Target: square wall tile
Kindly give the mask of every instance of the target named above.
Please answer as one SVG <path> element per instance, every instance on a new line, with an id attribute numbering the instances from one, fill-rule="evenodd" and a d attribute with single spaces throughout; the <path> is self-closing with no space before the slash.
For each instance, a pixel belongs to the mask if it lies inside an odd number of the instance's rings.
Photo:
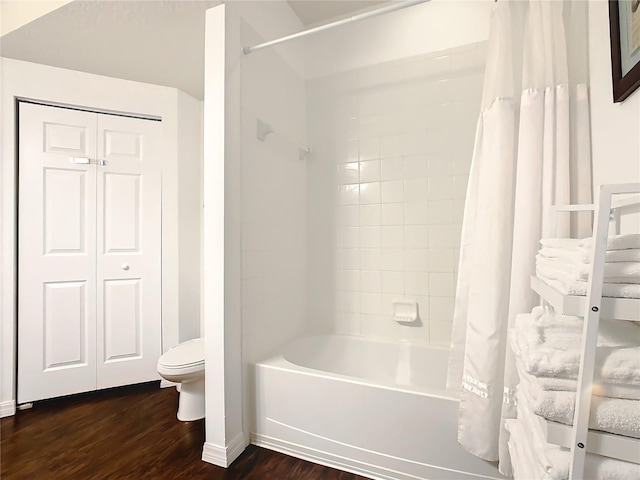
<path id="1" fill-rule="evenodd" d="M 423 249 L 428 247 L 429 230 L 426 225 L 406 225 L 404 228 L 404 248 L 414 248 Z"/>
<path id="2" fill-rule="evenodd" d="M 385 271 L 402 271 L 404 268 L 404 253 L 403 249 L 383 249 L 381 257 L 381 269 Z"/>
<path id="3" fill-rule="evenodd" d="M 404 226 L 383 226 L 380 228 L 381 236 L 381 248 L 403 248 L 404 244 Z"/>
<path id="4" fill-rule="evenodd" d="M 360 183 L 360 204 L 376 204 L 380 203 L 381 193 L 380 182 L 373 182 L 369 183 Z"/>
<path id="5" fill-rule="evenodd" d="M 424 225 L 428 224 L 429 215 L 428 206 L 428 202 L 424 201 L 425 202 L 418 202 L 404 203 L 404 225 Z"/>
<path id="6" fill-rule="evenodd" d="M 360 268 L 363 270 L 381 270 L 382 265 L 381 250 L 374 248 L 361 248 L 360 251 Z"/>
<path id="7" fill-rule="evenodd" d="M 392 204 L 381 204 L 381 225 L 392 226 L 400 226 L 404 225 L 404 205 L 401 203 L 396 203 Z"/>
<path id="8" fill-rule="evenodd" d="M 402 180 L 397 180 L 393 181 L 384 181 L 381 183 L 382 187 L 382 203 L 397 203 L 403 201 L 403 188 L 404 188 Z"/>
<path id="9" fill-rule="evenodd" d="M 428 196 L 428 200 L 439 200 L 454 199 L 454 189 L 453 176 L 449 175 L 445 176 L 429 177 Z"/>
<path id="10" fill-rule="evenodd" d="M 356 204 L 352 206 L 338 206 L 337 208 L 338 212 L 337 216 L 338 226 L 347 226 L 354 227 L 359 226 L 359 208 Z"/>
<path id="11" fill-rule="evenodd" d="M 360 182 L 365 183 L 372 182 L 376 182 L 380 181 L 381 177 L 381 161 L 379 160 L 360 161 L 359 171 L 360 173 Z"/>
<path id="12" fill-rule="evenodd" d="M 338 233 L 337 244 L 338 248 L 342 248 L 346 249 L 351 248 L 359 248 L 360 244 L 359 243 L 360 227 L 342 227 L 338 229 Z"/>
<path id="13" fill-rule="evenodd" d="M 429 272 L 454 272 L 458 259 L 453 248 L 431 248 L 429 251 Z"/>
<path id="14" fill-rule="evenodd" d="M 336 289 L 344 291 L 360 291 L 360 270 L 338 270 L 336 273 Z"/>
<path id="15" fill-rule="evenodd" d="M 428 172 L 429 156 L 425 154 L 420 155 L 413 155 L 404 157 L 404 168 L 405 178 L 427 178 L 429 173 Z"/>
<path id="16" fill-rule="evenodd" d="M 334 326 L 334 330 L 337 334 L 350 335 L 361 335 L 361 330 L 360 313 L 351 313 L 337 312 L 336 315 L 336 322 Z"/>
<path id="17" fill-rule="evenodd" d="M 455 244 L 456 242 L 454 236 L 453 227 L 450 225 L 429 225 L 429 248 L 455 248 Z"/>
<path id="18" fill-rule="evenodd" d="M 380 225 L 381 221 L 381 206 L 378 204 L 373 204 L 369 205 L 361 205 L 359 208 L 359 217 L 360 226 L 376 226 Z"/>
<path id="19" fill-rule="evenodd" d="M 414 295 L 429 296 L 429 274 L 424 272 L 405 272 L 405 295 Z"/>
<path id="20" fill-rule="evenodd" d="M 404 295 L 404 272 L 398 271 L 382 271 L 382 289 L 383 293 Z"/>
<path id="21" fill-rule="evenodd" d="M 454 297 L 442 297 L 430 296 L 429 300 L 430 304 L 430 321 L 434 321 L 453 322 L 454 306 Z"/>
<path id="22" fill-rule="evenodd" d="M 404 182 L 404 202 L 420 202 L 427 201 L 428 187 L 428 179 L 406 179 Z"/>
<path id="23" fill-rule="evenodd" d="M 429 281 L 430 289 L 429 294 L 430 296 L 445 297 L 453 297 L 455 292 L 454 277 L 453 273 L 438 273 L 429 273 Z"/>
<path id="24" fill-rule="evenodd" d="M 351 162 L 349 163 L 344 163 L 338 164 L 338 184 L 343 185 L 352 184 L 356 184 L 360 182 L 359 175 L 359 162 Z"/>
<path id="25" fill-rule="evenodd" d="M 344 270 L 355 270 L 360 268 L 360 249 L 338 249 L 336 253 L 337 265 L 338 268 Z"/>
<path id="26" fill-rule="evenodd" d="M 405 254 L 405 271 L 410 272 L 429 272 L 429 250 L 426 248 L 408 248 L 404 250 Z"/>
<path id="27" fill-rule="evenodd" d="M 452 323 L 447 322 L 433 321 L 429 321 L 430 343 L 438 345 L 447 346 L 451 346 L 452 330 Z"/>
<path id="28" fill-rule="evenodd" d="M 381 171 L 381 180 L 385 181 L 396 180 L 402 180 L 404 177 L 404 163 L 402 157 L 395 157 L 393 158 L 384 158 L 380 161 Z"/>
<path id="29" fill-rule="evenodd" d="M 362 314 L 377 315 L 381 314 L 382 304 L 382 297 L 380 293 L 360 293 L 360 311 Z"/>
<path id="30" fill-rule="evenodd" d="M 352 313 L 358 313 L 360 310 L 360 303 L 361 293 L 358 291 L 338 291 L 336 294 L 336 308 L 337 312 Z"/>
<path id="31" fill-rule="evenodd" d="M 428 203 L 429 215 L 428 221 L 429 225 L 450 224 L 454 223 L 454 200 L 435 200 Z"/>
<path id="32" fill-rule="evenodd" d="M 364 226 L 359 228 L 360 234 L 360 248 L 377 248 L 381 247 L 381 227 L 375 226 Z"/>
<path id="33" fill-rule="evenodd" d="M 353 184 L 349 185 L 344 185 L 339 187 L 339 205 L 356 205 L 360 202 L 359 194 L 360 186 L 357 184 Z"/>
<path id="34" fill-rule="evenodd" d="M 360 272 L 360 288 L 361 292 L 376 293 L 380 293 L 382 290 L 382 271 L 372 271 L 364 270 Z"/>

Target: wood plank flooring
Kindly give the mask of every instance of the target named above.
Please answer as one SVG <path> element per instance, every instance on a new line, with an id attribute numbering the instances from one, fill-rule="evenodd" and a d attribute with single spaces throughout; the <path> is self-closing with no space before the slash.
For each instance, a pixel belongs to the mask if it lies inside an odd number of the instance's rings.
<path id="1" fill-rule="evenodd" d="M 19 411 L 15 416 L 2 419 L 0 425 L 0 477 L 4 480 L 47 480 L 130 479 L 177 480 L 181 479 L 236 480 L 366 480 L 362 477 L 318 465 L 251 445 L 227 470 L 201 461 L 202 446 L 204 441 L 204 421 L 182 423 L 175 418 L 178 396 L 174 388 L 159 389 L 158 383 L 154 383 L 39 402 L 31 410 Z"/>

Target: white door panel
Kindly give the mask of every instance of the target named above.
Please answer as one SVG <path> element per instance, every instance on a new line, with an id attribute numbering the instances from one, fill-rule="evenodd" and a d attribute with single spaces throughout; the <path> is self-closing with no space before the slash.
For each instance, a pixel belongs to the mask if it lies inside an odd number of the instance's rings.
<path id="1" fill-rule="evenodd" d="M 161 352 L 161 190 L 159 155 L 161 124 L 157 122 L 24 103 L 20 106 L 18 338 L 18 402 L 23 403 L 46 398 L 157 379 L 156 364 Z"/>
<path id="2" fill-rule="evenodd" d="M 95 305 L 96 301 L 96 246 L 95 223 L 96 195 L 95 164 L 75 164 L 70 162 L 70 157 L 95 157 L 96 145 L 97 119 L 95 114 L 22 103 L 20 107 L 19 219 L 18 342 L 18 404 L 56 396 L 96 389 Z"/>
<path id="3" fill-rule="evenodd" d="M 126 383 L 134 383 L 158 379 L 156 362 L 161 354 L 160 290 L 161 286 L 161 253 L 159 239 L 161 235 L 161 194 L 158 139 L 161 134 L 161 124 L 157 122 L 101 115 L 98 121 L 98 156 L 104 165 L 98 167 L 97 249 L 98 311 L 97 357 L 98 361 L 98 389 Z"/>

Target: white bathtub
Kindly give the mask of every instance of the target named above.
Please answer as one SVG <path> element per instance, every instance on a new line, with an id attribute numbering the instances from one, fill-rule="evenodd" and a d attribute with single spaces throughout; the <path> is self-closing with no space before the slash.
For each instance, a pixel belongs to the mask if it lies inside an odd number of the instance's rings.
<path id="1" fill-rule="evenodd" d="M 311 461 L 377 479 L 439 479 L 456 480 L 486 478 L 502 479 L 494 465 L 481 460 L 463 450 L 457 443 L 457 398 L 445 388 L 448 349 L 373 341 L 358 337 L 332 335 L 302 338 L 287 346 L 282 354 L 256 365 L 256 431 L 252 433 L 252 443 Z"/>

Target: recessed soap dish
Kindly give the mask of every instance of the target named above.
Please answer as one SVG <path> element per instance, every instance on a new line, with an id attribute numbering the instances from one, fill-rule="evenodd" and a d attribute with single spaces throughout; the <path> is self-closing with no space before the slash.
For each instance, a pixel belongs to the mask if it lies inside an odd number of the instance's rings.
<path id="1" fill-rule="evenodd" d="M 418 306 L 417 302 L 413 301 L 392 301 L 393 309 L 393 320 L 399 323 L 404 324 L 409 323 L 413 323 L 418 321 Z"/>

